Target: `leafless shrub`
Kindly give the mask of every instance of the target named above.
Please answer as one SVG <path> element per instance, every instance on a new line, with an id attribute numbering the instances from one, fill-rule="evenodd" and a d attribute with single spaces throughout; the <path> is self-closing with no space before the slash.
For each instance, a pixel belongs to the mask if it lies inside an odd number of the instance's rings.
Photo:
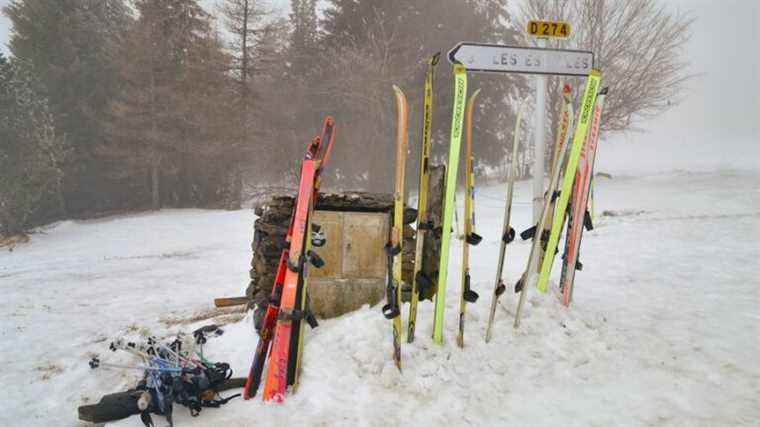
<path id="1" fill-rule="evenodd" d="M 621 131 L 634 130 L 634 124 L 637 120 L 658 116 L 682 101 L 685 85 L 691 76 L 687 73 L 688 63 L 684 55 L 685 46 L 690 37 L 690 27 L 695 19 L 691 14 L 673 10 L 654 0 L 526 0 L 521 10 L 524 21 L 531 19 L 565 20 L 571 23 L 572 35 L 568 41 L 551 41 L 550 45 L 594 51 L 595 67 L 601 69 L 603 74 L 603 85 L 610 87 L 610 95 L 606 100 L 602 131 Z M 557 105 L 556 99 L 559 95 L 560 78 L 550 79 L 549 93 L 555 100 L 549 105 Z M 575 94 L 582 92 L 579 87 Z M 553 117 L 558 113 L 552 110 Z"/>

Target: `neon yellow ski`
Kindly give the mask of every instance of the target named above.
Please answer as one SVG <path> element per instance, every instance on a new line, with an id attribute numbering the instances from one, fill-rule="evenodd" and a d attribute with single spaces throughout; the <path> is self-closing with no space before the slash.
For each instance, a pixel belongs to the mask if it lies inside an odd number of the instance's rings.
<path id="1" fill-rule="evenodd" d="M 454 196 L 456 191 L 458 167 L 459 161 L 467 91 L 467 77 L 465 67 L 461 64 L 455 64 L 453 68 L 455 84 L 454 91 L 454 102 L 452 118 L 450 142 L 447 170 L 442 228 L 441 249 L 435 305 L 434 331 L 433 338 L 437 344 L 443 344 L 443 328 L 445 303 L 452 221 L 454 210 Z"/>

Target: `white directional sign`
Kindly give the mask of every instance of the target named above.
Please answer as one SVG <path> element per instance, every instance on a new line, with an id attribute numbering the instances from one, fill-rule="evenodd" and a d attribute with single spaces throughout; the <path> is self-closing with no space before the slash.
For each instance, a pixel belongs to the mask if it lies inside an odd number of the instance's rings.
<path id="1" fill-rule="evenodd" d="M 503 45 L 472 43 L 463 42 L 454 47 L 449 53 L 449 60 L 453 63 L 462 63 L 468 71 L 483 72 L 521 73 L 586 76 L 590 73 L 593 67 L 593 53 L 588 51 L 517 47 Z"/>

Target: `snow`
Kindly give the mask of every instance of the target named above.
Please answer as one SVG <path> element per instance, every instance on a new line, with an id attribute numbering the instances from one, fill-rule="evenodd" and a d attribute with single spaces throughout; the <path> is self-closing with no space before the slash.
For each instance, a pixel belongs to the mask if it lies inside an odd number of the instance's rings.
<path id="1" fill-rule="evenodd" d="M 676 426 L 755 425 L 760 415 L 760 315 L 756 268 L 760 251 L 760 173 L 723 171 L 707 173 L 679 172 L 639 177 L 597 178 L 596 230 L 585 234 L 580 256 L 585 268 L 576 275 L 575 303 L 568 310 L 560 305 L 555 291 L 543 295 L 530 288 L 521 328 L 512 329 L 516 295 L 506 292 L 497 311 L 493 340 L 487 344 L 483 340 L 493 286 L 503 208 L 504 185 L 479 189 L 476 200 L 477 228 L 485 241 L 471 250 L 473 285 L 482 298 L 468 307 L 464 350 L 456 346 L 461 245 L 456 240 L 452 248 L 443 347 L 432 343 L 432 303 L 421 303 L 416 342 L 402 345 L 403 373 L 397 371 L 391 359 L 391 323 L 382 317 L 379 306 L 366 307 L 336 319 L 322 321 L 319 328 L 307 332 L 301 387 L 281 405 L 236 399 L 220 409 L 206 409 L 195 419 L 182 407 L 175 411 L 176 426 L 395 425 L 411 421 L 423 425 L 671 425 Z M 32 242 L 0 255 L 0 285 L 3 290 L 1 367 L 7 407 L 0 415 L 0 425 L 76 425 L 76 405 L 128 386 L 135 373 L 109 370 L 90 371 L 86 363 L 91 353 L 127 364 L 129 356 L 107 352 L 107 340 L 140 326 L 161 334 L 196 328 L 200 323 L 168 327 L 161 319 L 186 317 L 209 308 L 213 297 L 240 294 L 247 284 L 253 216 L 250 212 L 167 211 L 95 221 L 60 223 L 32 237 Z M 209 358 L 230 362 L 238 375 L 245 375 L 256 342 L 249 317 L 225 327 L 225 335 L 210 341 L 206 348 Z M 508 247 L 504 281 L 514 283 L 524 269 L 530 243 L 518 241 Z M 518 183 L 513 215 L 518 232 L 530 224 L 530 182 Z M 141 427 L 138 417 L 113 424 Z M 556 283 L 560 265 L 556 263 L 552 283 Z"/>

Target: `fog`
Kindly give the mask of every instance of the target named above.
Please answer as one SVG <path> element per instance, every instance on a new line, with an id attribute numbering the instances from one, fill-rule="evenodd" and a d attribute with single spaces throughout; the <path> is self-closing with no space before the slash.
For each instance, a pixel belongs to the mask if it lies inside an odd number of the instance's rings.
<path id="1" fill-rule="evenodd" d="M 692 11 L 696 19 L 692 27 L 692 38 L 686 50 L 691 66 L 690 73 L 695 75 L 682 103 L 662 116 L 637 125 L 643 132 L 612 136 L 599 148 L 598 169 L 614 172 L 650 172 L 674 169 L 707 170 L 734 168 L 760 170 L 760 131 L 757 123 L 760 118 L 760 88 L 758 79 L 760 70 L 757 52 L 758 36 L 757 24 L 760 7 L 756 1 L 738 0 L 716 2 L 707 0 L 670 0 L 669 4 L 681 11 Z"/>
<path id="2" fill-rule="evenodd" d="M 608 135 L 599 152 L 598 169 L 614 173 L 648 173 L 673 169 L 706 170 L 734 168 L 760 170 L 760 80 L 760 70 L 757 49 L 759 42 L 757 24 L 760 13 L 760 4 L 751 0 L 729 0 L 720 2 L 708 0 L 668 0 L 668 6 L 681 11 L 691 13 L 696 19 L 692 27 L 692 38 L 686 49 L 692 77 L 682 103 L 660 117 L 636 122 L 637 131 L 621 135 Z M 3 15 L 0 19 L 0 43 L 3 52 L 8 54 L 9 21 Z M 280 7 L 287 7 L 288 1 L 278 0 L 271 3 Z M 203 5 L 209 7 L 219 0 L 204 0 Z M 0 0 L 0 7 L 8 4 L 10 0 Z"/>

